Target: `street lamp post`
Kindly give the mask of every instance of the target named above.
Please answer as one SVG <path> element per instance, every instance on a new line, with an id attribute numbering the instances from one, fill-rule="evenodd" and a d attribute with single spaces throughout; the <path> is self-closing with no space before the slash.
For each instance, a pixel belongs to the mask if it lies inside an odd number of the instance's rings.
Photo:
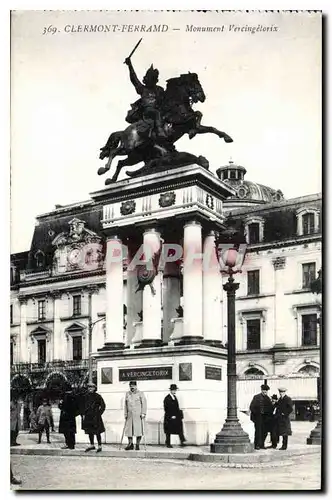
<path id="1" fill-rule="evenodd" d="M 92 381 L 92 355 L 91 357 L 92 351 L 92 336 L 93 328 L 95 324 L 101 321 L 104 321 L 105 319 L 106 318 L 102 317 L 97 320 L 93 322 L 92 321 L 92 296 L 94 292 L 95 294 L 96 289 L 89 290 L 88 299 L 88 316 L 89 316 L 88 335 L 88 380 L 90 384 Z"/>
<path id="2" fill-rule="evenodd" d="M 216 434 L 216 437 L 210 448 L 212 453 L 248 453 L 253 451 L 253 445 L 250 441 L 248 434 L 243 430 L 237 416 L 237 396 L 236 353 L 235 322 L 235 299 L 236 291 L 239 287 L 239 283 L 234 282 L 233 273 L 241 272 L 241 268 L 245 254 L 245 245 L 229 245 L 225 250 L 225 246 L 221 246 L 221 252 L 218 254 L 221 271 L 229 275 L 228 282 L 222 286 L 227 293 L 227 340 L 228 344 L 227 351 L 227 416 L 224 424 L 220 432 Z"/>
<path id="3" fill-rule="evenodd" d="M 321 316 L 322 312 L 320 309 L 320 314 L 318 319 L 320 330 L 320 377 L 318 380 L 318 384 L 317 391 L 319 407 L 319 416 L 316 427 L 311 431 L 310 435 L 307 439 L 307 445 L 321 445 L 322 437 L 322 365 L 322 351 L 321 347 L 322 343 L 321 341 L 322 337 L 322 318 Z M 317 279 L 312 282 L 311 287 L 311 291 L 319 296 L 322 292 L 322 272 L 321 269 L 318 273 Z"/>

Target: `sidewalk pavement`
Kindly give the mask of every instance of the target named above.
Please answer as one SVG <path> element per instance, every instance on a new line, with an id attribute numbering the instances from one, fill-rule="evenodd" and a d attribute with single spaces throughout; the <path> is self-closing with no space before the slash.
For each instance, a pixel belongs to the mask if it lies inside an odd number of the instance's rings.
<path id="1" fill-rule="evenodd" d="M 189 445 L 183 448 L 176 445 L 171 449 L 159 445 L 150 445 L 144 446 L 141 442 L 140 451 L 124 451 L 126 444 L 121 446 L 114 444 L 102 444 L 102 452 L 98 453 L 94 451 L 85 452 L 87 444 L 79 442 L 74 450 L 61 450 L 64 443 L 63 435 L 56 432 L 51 434 L 51 443 L 47 445 L 45 434 L 42 438 L 42 443 L 38 444 L 38 434 L 31 434 L 21 431 L 17 439 L 21 446 L 11 447 L 11 454 L 20 455 L 59 456 L 83 456 L 128 458 L 170 460 L 186 460 L 204 462 L 213 462 L 228 467 L 252 468 L 256 467 L 290 465 L 301 456 L 321 453 L 321 446 L 306 445 L 306 439 L 314 426 L 313 423 L 300 423 L 304 425 L 293 425 L 293 434 L 289 440 L 289 448 L 285 451 L 269 448 L 265 450 L 259 450 L 246 454 L 222 454 L 210 453 L 210 446 L 195 446 Z M 267 447 L 269 444 L 267 439 Z"/>

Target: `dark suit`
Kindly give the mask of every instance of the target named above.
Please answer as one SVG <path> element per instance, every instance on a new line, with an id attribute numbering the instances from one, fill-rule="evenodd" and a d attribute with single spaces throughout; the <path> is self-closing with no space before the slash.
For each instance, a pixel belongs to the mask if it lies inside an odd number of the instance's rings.
<path id="1" fill-rule="evenodd" d="M 170 438 L 171 434 L 179 435 L 180 440 L 183 445 L 185 438 L 183 432 L 183 422 L 182 424 L 183 416 L 183 412 L 180 410 L 178 401 L 175 395 L 168 394 L 164 400 L 164 409 L 165 413 L 164 422 L 164 431 L 166 435 L 166 445 L 170 447 Z"/>
<path id="2" fill-rule="evenodd" d="M 59 433 L 64 434 L 65 440 L 66 445 L 71 449 L 75 449 L 76 420 L 76 416 L 78 413 L 78 408 L 76 400 L 72 394 L 65 394 L 64 398 L 59 404 L 59 408 L 61 411 L 60 415 L 59 428 Z"/>
<path id="3" fill-rule="evenodd" d="M 264 448 L 264 443 L 268 432 L 273 410 L 272 402 L 268 396 L 261 393 L 254 396 L 250 405 L 251 419 L 254 423 L 255 427 L 255 435 L 254 442 L 255 448 Z"/>
<path id="4" fill-rule="evenodd" d="M 282 436 L 283 440 L 282 445 L 282 449 L 287 449 L 288 441 L 288 436 L 292 434 L 291 427 L 290 419 L 289 415 L 290 415 L 293 409 L 293 402 L 289 396 L 285 395 L 285 396 L 279 398 L 278 402 L 276 404 L 276 408 L 277 430 L 278 436 Z"/>

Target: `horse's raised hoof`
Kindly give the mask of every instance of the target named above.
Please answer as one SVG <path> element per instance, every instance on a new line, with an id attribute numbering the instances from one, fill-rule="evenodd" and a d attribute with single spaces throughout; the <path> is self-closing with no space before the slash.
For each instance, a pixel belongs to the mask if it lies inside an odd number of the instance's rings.
<path id="1" fill-rule="evenodd" d="M 195 130 L 190 130 L 188 133 L 189 139 L 191 139 L 195 137 L 197 133 Z"/>
<path id="2" fill-rule="evenodd" d="M 105 181 L 105 185 L 109 185 L 114 183 L 115 181 L 114 182 L 111 178 L 107 178 Z"/>
<path id="3" fill-rule="evenodd" d="M 108 170 L 106 167 L 100 167 L 98 170 L 98 175 L 102 175 L 106 173 Z"/>
<path id="4" fill-rule="evenodd" d="M 232 143 L 233 141 L 233 139 L 229 136 L 226 134 L 223 136 L 226 143 Z"/>

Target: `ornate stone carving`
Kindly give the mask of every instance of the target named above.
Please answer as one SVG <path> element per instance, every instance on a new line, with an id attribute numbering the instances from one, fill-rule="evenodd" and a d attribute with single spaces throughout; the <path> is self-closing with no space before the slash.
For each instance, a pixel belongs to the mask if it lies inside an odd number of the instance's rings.
<path id="1" fill-rule="evenodd" d="M 248 194 L 249 190 L 247 186 L 243 185 L 242 185 L 238 188 L 237 192 L 237 196 L 242 199 L 248 196 Z"/>
<path id="2" fill-rule="evenodd" d="M 130 200 L 122 202 L 120 209 L 120 211 L 121 215 L 126 216 L 124 215 L 129 215 L 135 212 L 136 208 L 136 202 L 133 200 Z"/>
<path id="3" fill-rule="evenodd" d="M 103 253 L 102 238 L 92 231 L 85 227 L 85 221 L 75 218 L 68 223 L 69 227 L 69 231 L 58 234 L 52 242 L 52 246 L 56 247 L 54 252 L 52 270 L 53 274 L 60 274 L 65 272 L 78 270 L 89 271 L 103 267 Z"/>
<path id="4" fill-rule="evenodd" d="M 171 206 L 175 204 L 176 196 L 175 192 L 173 190 L 172 192 L 164 193 L 161 194 L 159 198 L 159 206 L 162 207 L 166 207 Z"/>
<path id="5" fill-rule="evenodd" d="M 273 259 L 273 265 L 275 270 L 281 270 L 285 268 L 286 261 L 286 257 L 275 257 L 277 258 Z"/>

